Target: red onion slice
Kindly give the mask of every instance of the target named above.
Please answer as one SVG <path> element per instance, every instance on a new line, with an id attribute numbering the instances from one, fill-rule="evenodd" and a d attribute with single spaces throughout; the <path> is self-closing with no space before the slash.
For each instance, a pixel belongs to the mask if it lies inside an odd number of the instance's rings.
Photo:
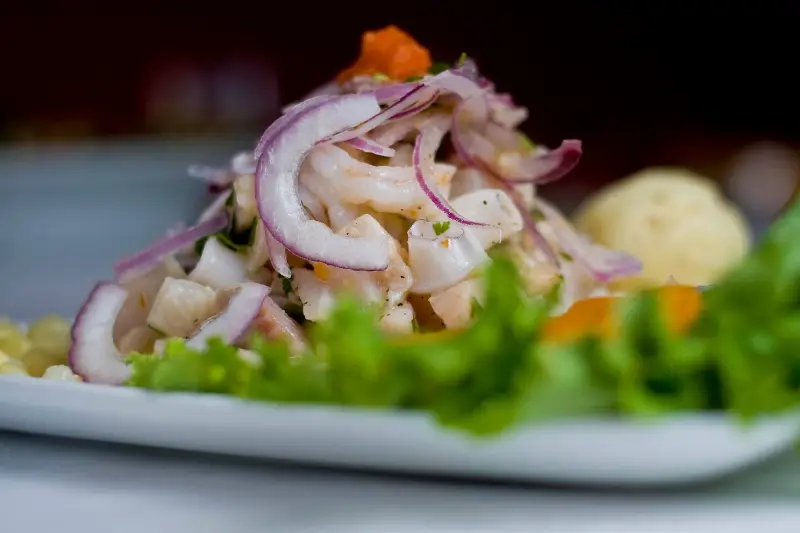
<path id="1" fill-rule="evenodd" d="M 288 263 L 286 249 L 272 234 L 268 229 L 265 229 L 265 237 L 271 263 L 276 272 L 286 278 L 291 278 L 292 273 Z"/>
<path id="2" fill-rule="evenodd" d="M 454 210 L 447 200 L 439 191 L 433 179 L 434 171 L 434 160 L 435 154 L 444 136 L 449 128 L 449 118 L 445 117 L 445 121 L 439 120 L 431 120 L 422 129 L 415 142 L 412 157 L 415 176 L 419 185 L 425 194 L 448 219 L 465 225 L 476 226 L 485 226 L 486 224 L 469 220 L 462 217 Z"/>
<path id="3" fill-rule="evenodd" d="M 196 165 L 188 166 L 187 172 L 189 176 L 200 179 L 205 182 L 216 187 L 221 188 L 227 187 L 233 182 L 236 177 L 235 173 L 229 170 L 216 168 L 204 165 Z"/>
<path id="4" fill-rule="evenodd" d="M 507 177 L 506 180 L 522 183 L 531 183 L 539 185 L 549 183 L 562 178 L 574 169 L 579 162 L 582 155 L 582 144 L 580 140 L 564 140 L 560 146 L 553 150 L 544 149 L 526 157 L 521 160 L 519 169 L 521 177 Z"/>
<path id="5" fill-rule="evenodd" d="M 208 205 L 198 218 L 197 224 L 204 223 L 225 212 L 227 203 L 232 191 L 229 189 L 215 196 L 213 201 Z M 177 234 L 177 232 L 172 234 L 173 236 Z"/>
<path id="6" fill-rule="evenodd" d="M 380 87 L 374 90 L 373 94 L 380 104 L 385 104 L 392 103 L 406 95 L 413 90 L 419 87 L 420 83 L 400 83 Z"/>
<path id="7" fill-rule="evenodd" d="M 266 142 L 257 166 L 255 189 L 259 215 L 274 238 L 294 254 L 304 259 L 353 270 L 383 270 L 387 268 L 389 250 L 385 239 L 373 238 L 350 238 L 334 234 L 326 225 L 310 218 L 298 196 L 298 180 L 301 163 L 316 144 L 369 119 L 379 113 L 379 106 L 373 95 L 346 95 L 335 97 L 326 103 L 307 109 L 300 113 L 277 134 Z"/>
<path id="8" fill-rule="evenodd" d="M 128 294 L 124 288 L 116 284 L 104 282 L 98 284 L 92 291 L 80 310 L 71 331 L 72 343 L 69 353 L 69 364 L 73 371 L 87 382 L 115 385 L 124 383 L 130 376 L 130 370 L 124 361 L 114 342 L 113 335 L 115 321 L 127 298 Z"/>
<path id="9" fill-rule="evenodd" d="M 387 146 L 385 146 L 371 139 L 364 137 L 357 137 L 344 142 L 346 144 L 364 152 L 384 157 L 391 157 L 395 155 L 395 150 Z"/>
<path id="10" fill-rule="evenodd" d="M 499 145 L 510 150 L 516 149 L 521 143 L 517 132 L 496 125 L 489 130 L 495 142 L 478 132 L 476 128 L 470 128 L 466 122 L 472 122 L 479 126 L 488 116 L 488 107 L 483 99 L 472 98 L 459 103 L 454 112 L 451 138 L 458 155 L 468 165 L 483 169 L 501 180 L 523 183 L 543 184 L 555 181 L 563 177 L 576 167 L 582 155 L 582 143 L 578 140 L 566 140 L 555 150 L 537 150 L 530 154 L 520 154 L 519 160 L 511 171 L 501 171 L 493 161 Z M 472 120 L 467 120 L 470 115 Z"/>
<path id="11" fill-rule="evenodd" d="M 325 104 L 336 98 L 335 96 L 325 95 L 316 96 L 300 102 L 290 107 L 285 114 L 277 119 L 268 127 L 259 140 L 253 153 L 254 158 L 258 161 L 262 156 L 266 145 L 276 136 L 280 134 L 287 124 L 291 123 L 297 116 L 305 111 Z"/>
<path id="12" fill-rule="evenodd" d="M 435 100 L 434 95 L 438 93 L 436 90 L 420 85 L 401 98 L 397 102 L 382 110 L 378 109 L 378 112 L 364 120 L 352 126 L 335 133 L 326 138 L 320 140 L 320 142 L 336 143 L 362 136 L 389 120 L 402 116 L 409 116 L 409 113 L 418 113 L 424 110 L 426 101 L 430 106 Z M 374 96 L 369 96 L 377 103 Z M 361 96 L 367 96 L 366 92 Z"/>
<path id="13" fill-rule="evenodd" d="M 342 87 L 334 80 L 326 83 L 320 86 L 304 96 L 303 98 L 286 106 L 281 109 L 281 114 L 285 114 L 289 112 L 299 104 L 310 99 L 322 96 L 332 96 L 342 94 Z"/>
<path id="14" fill-rule="evenodd" d="M 241 285 L 231 297 L 225 310 L 205 322 L 194 335 L 185 342 L 186 346 L 195 349 L 204 349 L 210 337 L 218 337 L 227 344 L 233 344 L 246 332 L 259 313 L 262 305 L 270 292 L 268 287 L 257 283 L 247 282 Z"/>
<path id="15" fill-rule="evenodd" d="M 228 213 L 223 212 L 206 221 L 191 227 L 177 234 L 161 239 L 154 244 L 131 256 L 119 260 L 114 266 L 115 279 L 120 279 L 134 271 L 146 270 L 160 263 L 164 257 L 172 254 L 192 245 L 199 239 L 217 232 L 225 228 L 229 221 Z"/>
<path id="16" fill-rule="evenodd" d="M 564 249 L 577 261 L 584 265 L 598 282 L 607 283 L 619 278 L 635 275 L 641 272 L 642 265 L 640 260 L 622 251 L 611 250 L 592 243 L 578 233 L 557 209 L 542 199 L 537 197 L 536 207 L 542 214 L 551 227 L 556 238 Z"/>

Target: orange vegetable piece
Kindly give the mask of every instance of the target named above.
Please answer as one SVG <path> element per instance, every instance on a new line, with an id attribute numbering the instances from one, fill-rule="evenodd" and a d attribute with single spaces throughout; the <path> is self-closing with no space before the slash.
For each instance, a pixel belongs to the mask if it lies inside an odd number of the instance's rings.
<path id="1" fill-rule="evenodd" d="M 382 74 L 394 80 L 404 80 L 410 77 L 424 76 L 431 69 L 432 63 L 429 51 L 417 42 L 408 34 L 393 24 L 379 30 L 365 32 L 362 37 L 361 50 L 360 56 L 356 62 L 338 75 L 337 82 L 343 83 L 359 75 L 373 75 Z"/>
<path id="2" fill-rule="evenodd" d="M 597 335 L 603 338 L 610 338 L 617 334 L 619 326 L 615 305 L 618 299 L 611 297 L 585 299 L 577 302 L 563 315 L 550 319 L 545 325 L 543 331 L 543 341 L 568 341 L 591 335 Z M 702 308 L 702 295 L 694 286 L 668 285 L 657 289 L 657 298 L 668 330 L 674 333 L 684 333 L 696 320 Z"/>

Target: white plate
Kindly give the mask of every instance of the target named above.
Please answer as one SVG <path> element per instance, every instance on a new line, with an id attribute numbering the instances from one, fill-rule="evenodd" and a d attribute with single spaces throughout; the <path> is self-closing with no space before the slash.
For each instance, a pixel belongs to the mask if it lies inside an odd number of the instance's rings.
<path id="1" fill-rule="evenodd" d="M 745 430 L 719 416 L 709 414 L 674 418 L 656 423 L 642 423 L 613 420 L 581 420 L 530 426 L 497 439 L 479 440 L 437 427 L 429 418 L 418 414 L 252 403 L 210 395 L 161 394 L 132 389 L 57 382 L 5 376 L 0 379 L 0 428 L 79 438 L 376 470 L 522 481 L 536 481 L 577 484 L 656 485 L 702 481 L 739 469 L 788 448 L 800 433 L 800 418 L 788 417 L 765 420 Z"/>

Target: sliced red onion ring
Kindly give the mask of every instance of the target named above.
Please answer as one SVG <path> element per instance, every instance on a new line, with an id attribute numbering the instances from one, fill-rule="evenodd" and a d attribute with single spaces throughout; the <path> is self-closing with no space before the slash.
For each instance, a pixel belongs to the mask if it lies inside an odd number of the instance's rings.
<path id="1" fill-rule="evenodd" d="M 523 158 L 520 163 L 520 172 L 522 177 L 507 177 L 508 181 L 531 183 L 539 185 L 549 183 L 560 179 L 573 170 L 579 162 L 582 155 L 582 144 L 580 140 L 564 140 L 560 146 L 553 150 L 542 150 Z"/>
<path id="2" fill-rule="evenodd" d="M 226 206 L 231 194 L 231 190 L 226 190 L 216 195 L 211 204 L 208 205 L 198 218 L 197 223 L 200 224 L 212 219 L 217 216 L 226 211 Z"/>
<path id="3" fill-rule="evenodd" d="M 449 128 L 449 118 L 444 116 L 444 120 L 431 120 L 422 129 L 415 142 L 412 158 L 415 175 L 418 183 L 426 195 L 447 218 L 458 223 L 471 226 L 486 226 L 486 224 L 469 220 L 462 217 L 454 210 L 447 200 L 439 191 L 433 179 L 434 171 L 434 156 Z"/>
<path id="4" fill-rule="evenodd" d="M 489 132 L 494 142 L 466 125 L 468 115 L 472 115 L 475 123 L 480 124 L 487 116 L 488 108 L 476 98 L 471 98 L 460 103 L 454 110 L 452 140 L 459 157 L 468 165 L 483 169 L 502 180 L 525 183 L 543 184 L 555 181 L 563 177 L 575 168 L 582 154 L 582 146 L 580 140 L 566 140 L 555 150 L 538 150 L 528 154 L 521 154 L 512 171 L 502 171 L 492 164 L 498 143 L 510 150 L 517 149 L 521 141 L 515 131 L 495 126 Z"/>
<path id="5" fill-rule="evenodd" d="M 419 127 L 420 116 L 417 115 L 392 121 L 377 128 L 371 134 L 372 139 L 377 143 L 384 146 L 391 146 L 404 139 L 413 131 Z"/>
<path id="6" fill-rule="evenodd" d="M 369 119 L 379 113 L 378 103 L 372 95 L 345 95 L 336 97 L 325 103 L 302 111 L 276 135 L 267 139 L 257 166 L 255 186 L 259 215 L 274 238 L 296 255 L 310 261 L 315 261 L 342 268 L 357 270 L 385 270 L 388 265 L 388 245 L 384 238 L 351 238 L 334 234 L 326 225 L 310 218 L 298 197 L 298 179 L 301 163 L 316 144 Z"/>
<path id="7" fill-rule="evenodd" d="M 73 371 L 87 382 L 114 385 L 123 384 L 130 376 L 130 370 L 124 361 L 114 342 L 113 335 L 115 321 L 128 296 L 127 291 L 121 286 L 111 283 L 104 282 L 97 285 L 92 291 L 77 316 L 71 331 L 72 343 L 69 353 L 69 364 Z"/>
<path id="8" fill-rule="evenodd" d="M 640 260 L 624 252 L 608 249 L 592 243 L 578 233 L 557 209 L 541 198 L 537 198 L 536 207 L 542 214 L 551 227 L 556 238 L 564 249 L 577 261 L 584 265 L 598 282 L 607 283 L 619 278 L 635 275 L 641 272 L 642 265 Z"/>
<path id="9" fill-rule="evenodd" d="M 262 305 L 270 291 L 269 287 L 254 282 L 246 282 L 241 285 L 231 297 L 225 310 L 205 322 L 185 343 L 188 347 L 199 350 L 205 348 L 210 338 L 218 337 L 227 344 L 233 344 L 246 332 L 259 313 Z"/>
<path id="10" fill-rule="evenodd" d="M 160 263 L 163 258 L 192 245 L 199 239 L 217 232 L 225 228 L 229 221 L 228 213 L 223 212 L 206 221 L 191 227 L 180 233 L 161 239 L 154 244 L 131 256 L 119 260 L 114 266 L 115 278 L 119 279 L 133 271 L 146 270 Z"/>
<path id="11" fill-rule="evenodd" d="M 491 120 L 501 126 L 510 129 L 516 128 L 528 118 L 529 113 L 527 108 L 515 105 L 509 94 L 494 94 L 489 96 L 489 104 Z"/>
<path id="12" fill-rule="evenodd" d="M 200 179 L 216 187 L 227 187 L 233 182 L 236 177 L 236 173 L 226 169 L 222 169 L 201 165 L 191 165 L 187 170 L 189 176 Z"/>
<path id="13" fill-rule="evenodd" d="M 409 116 L 409 110 L 416 114 L 427 108 L 423 106 L 427 101 L 429 106 L 436 100 L 431 97 L 437 94 L 437 90 L 420 85 L 401 98 L 397 102 L 382 110 L 378 109 L 375 114 L 357 124 L 333 134 L 326 138 L 320 140 L 320 142 L 336 143 L 362 136 L 384 123 L 399 116 Z M 377 106 L 377 102 L 371 94 L 370 96 Z M 367 92 L 362 95 L 367 97 Z"/>
<path id="14" fill-rule="evenodd" d="M 330 96 L 342 94 L 342 87 L 335 81 L 331 81 L 324 84 L 307 94 L 301 99 L 286 106 L 281 109 L 281 114 L 285 114 L 289 112 L 299 104 L 313 98 L 321 96 Z"/>
<path id="15" fill-rule="evenodd" d="M 391 157 L 395 154 L 395 150 L 387 146 L 385 146 L 377 142 L 366 137 L 357 137 L 344 142 L 346 144 L 364 152 L 384 157 Z"/>
<path id="16" fill-rule="evenodd" d="M 412 270 L 414 282 L 410 292 L 428 294 L 442 290 L 463 280 L 478 266 L 489 260 L 481 244 L 473 234 L 467 231 L 461 226 L 454 224 L 438 236 L 433 222 L 419 221 L 412 225 L 408 232 L 408 244 L 409 266 Z"/>
<path id="17" fill-rule="evenodd" d="M 373 93 L 379 103 L 384 104 L 392 103 L 406 95 L 413 90 L 419 87 L 419 83 L 401 83 L 399 84 L 393 84 L 376 88 Z"/>
<path id="18" fill-rule="evenodd" d="M 253 153 L 253 157 L 257 160 L 261 158 L 265 147 L 276 135 L 280 134 L 283 129 L 301 113 L 305 111 L 327 103 L 336 98 L 335 96 L 325 95 L 316 96 L 300 102 L 287 109 L 285 114 L 277 119 L 268 127 L 259 140 Z"/>
<path id="19" fill-rule="evenodd" d="M 292 273 L 288 263 L 286 247 L 276 239 L 268 229 L 265 229 L 265 235 L 266 243 L 271 263 L 276 272 L 286 278 L 291 278 Z"/>
<path id="20" fill-rule="evenodd" d="M 429 96 L 415 105 L 397 113 L 393 116 L 391 120 L 397 120 L 416 115 L 427 109 L 435 103 L 441 94 L 438 90 L 429 93 Z"/>

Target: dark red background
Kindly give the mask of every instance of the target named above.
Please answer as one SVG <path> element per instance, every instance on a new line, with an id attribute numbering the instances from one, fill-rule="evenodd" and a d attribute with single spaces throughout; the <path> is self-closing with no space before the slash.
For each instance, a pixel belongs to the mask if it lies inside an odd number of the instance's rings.
<path id="1" fill-rule="evenodd" d="M 290 2 L 277 5 L 222 2 L 208 5 L 128 3 L 91 8 L 81 3 L 49 2 L 25 10 L 6 8 L 0 13 L 0 52 L 4 72 L 0 86 L 0 125 L 5 140 L 13 141 L 83 135 L 108 136 L 150 133 L 221 133 L 233 129 L 259 129 L 271 118 L 256 113 L 252 121 L 222 123 L 211 115 L 189 126 L 171 126 L 146 119 L 147 88 L 157 74 L 184 65 L 207 77 L 234 59 L 247 59 L 275 69 L 283 103 L 296 98 L 333 75 L 356 56 L 361 31 L 394 22 L 408 30 L 431 49 L 437 59 L 454 60 L 463 50 L 476 58 L 483 71 L 532 110 L 525 129 L 535 139 L 550 143 L 565 137 L 583 138 L 588 152 L 574 183 L 612 178 L 649 164 L 683 163 L 719 176 L 730 155 L 750 139 L 775 138 L 793 143 L 800 134 L 796 20 L 800 10 L 789 2 L 656 2 L 599 2 L 570 0 L 550 4 L 533 2 L 352 2 Z"/>

